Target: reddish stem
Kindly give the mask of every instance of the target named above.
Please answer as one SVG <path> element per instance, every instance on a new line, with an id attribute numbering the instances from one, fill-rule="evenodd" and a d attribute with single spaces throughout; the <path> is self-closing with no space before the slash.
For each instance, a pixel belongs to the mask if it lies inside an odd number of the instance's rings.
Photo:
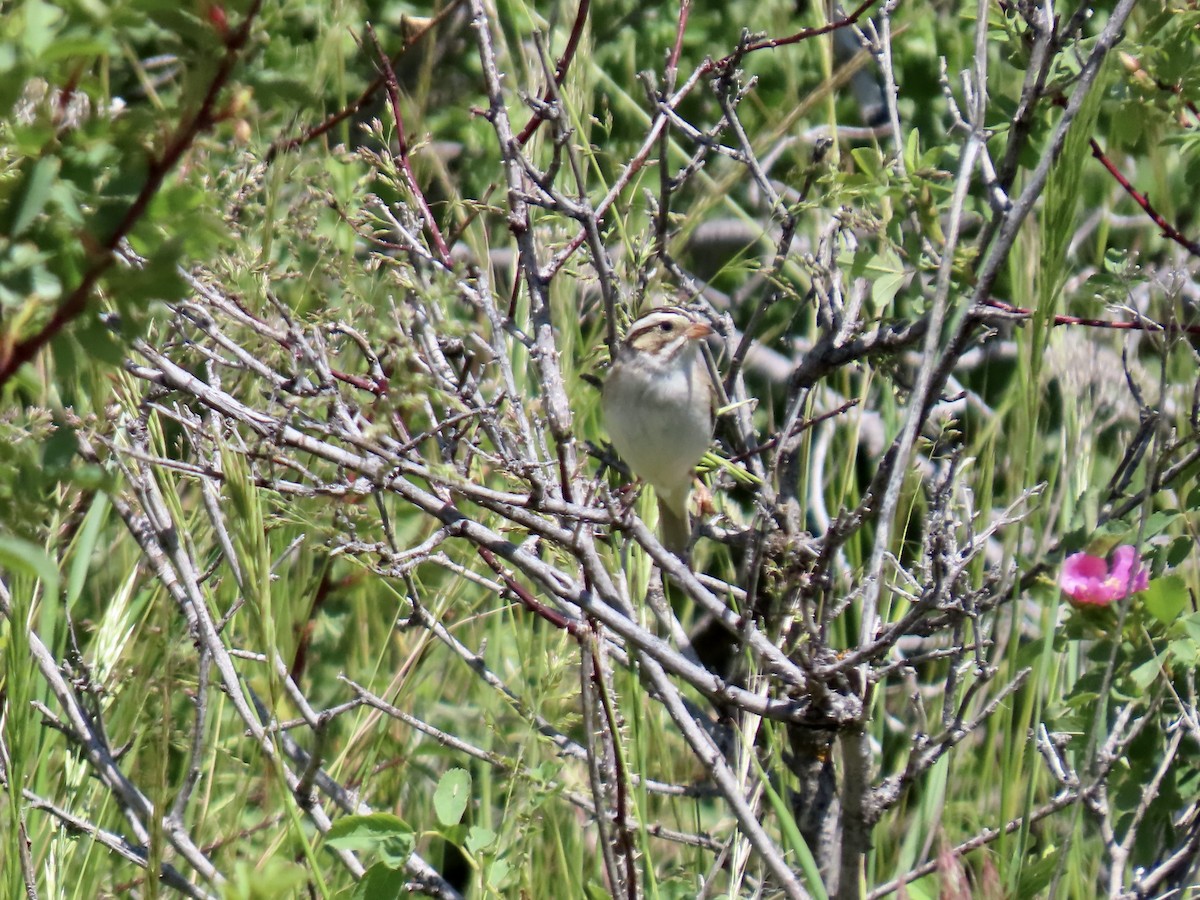
<path id="1" fill-rule="evenodd" d="M 481 545 L 476 545 L 476 551 L 484 561 L 504 582 L 506 586 L 520 601 L 527 608 L 556 627 L 566 631 L 577 639 L 582 639 L 586 633 L 582 624 L 573 621 L 535 598 L 528 590 L 509 575 L 491 550 Z"/>
<path id="2" fill-rule="evenodd" d="M 580 0 L 579 6 L 566 47 L 555 68 L 554 86 L 561 86 L 579 45 L 590 6 L 590 0 Z M 518 146 L 524 146 L 545 120 L 541 112 L 535 112 L 526 124 L 516 139 Z M 542 99 L 544 103 L 551 103 L 557 93 L 551 88 L 547 88 Z"/>
<path id="3" fill-rule="evenodd" d="M 1200 244 L 1183 235 L 1154 208 L 1147 197 L 1135 188 L 1106 155 L 1094 139 L 1089 139 L 1092 153 L 1109 172 L 1125 191 L 1147 214 L 1161 230 L 1162 235 L 1178 243 L 1195 256 L 1200 257 Z"/>
<path id="4" fill-rule="evenodd" d="M 398 157 L 403 175 L 409 189 L 420 211 L 442 263 L 448 268 L 452 267 L 451 255 L 434 216 L 411 168 L 409 149 L 400 104 L 398 83 L 389 58 L 383 51 L 371 24 L 367 23 L 366 29 L 378 54 L 383 71 L 384 82 L 396 126 L 398 146 Z"/>
<path id="5" fill-rule="evenodd" d="M 834 21 L 818 27 L 805 29 L 783 38 L 768 38 L 752 43 L 717 61 L 709 61 L 706 65 L 706 71 L 723 69 L 738 62 L 747 54 L 765 49 L 772 49 L 797 43 L 813 37 L 829 33 L 853 25 L 875 4 L 876 0 L 863 0 L 854 11 L 842 19 Z"/>
<path id="6" fill-rule="evenodd" d="M 266 163 L 270 163 L 278 153 L 297 149 L 322 136 L 356 113 L 367 103 L 384 84 L 386 78 L 382 72 L 369 83 L 355 100 L 317 125 L 305 131 L 298 136 L 278 141 L 272 145 L 265 158 Z M 453 0 L 421 29 L 405 41 L 404 45 L 394 58 L 398 59 L 430 33 L 465 0 Z"/>
<path id="7" fill-rule="evenodd" d="M 32 360 L 39 351 L 85 311 L 94 289 L 103 276 L 116 262 L 116 249 L 146 212 L 168 175 L 200 134 L 210 128 L 216 120 L 214 111 L 219 96 L 232 74 L 235 65 L 248 40 L 251 27 L 260 10 L 262 0 L 253 0 L 241 25 L 236 31 L 225 35 L 225 53 L 194 116 L 179 127 L 158 158 L 150 163 L 143 186 L 111 233 L 96 246 L 95 259 L 85 272 L 79 283 L 59 306 L 46 324 L 35 334 L 17 343 L 8 354 L 0 358 L 0 389 L 6 384 L 21 366 Z"/>
<path id="8" fill-rule="evenodd" d="M 675 42 L 667 62 L 668 84 L 669 89 L 673 89 L 675 74 L 681 54 L 683 40 L 691 8 L 691 0 L 681 0 L 679 10 Z"/>
<path id="9" fill-rule="evenodd" d="M 1052 320 L 1053 326 L 1071 325 L 1118 330 L 1151 330 L 1168 335 L 1186 334 L 1193 335 L 1200 335 L 1200 326 L 1192 325 L 1164 324 L 1151 321 L 1131 321 L 1127 322 L 1062 315 L 1055 315 Z M 988 306 L 1009 313 L 1025 316 L 1034 316 L 1033 311 L 996 299 L 989 298 L 985 301 Z"/>
<path id="10" fill-rule="evenodd" d="M 386 380 L 346 373 L 336 370 L 331 370 L 331 374 L 334 378 L 360 390 L 368 392 L 379 397 L 387 396 L 389 384 Z"/>
<path id="11" fill-rule="evenodd" d="M 831 32 L 854 24 L 877 0 L 864 0 L 849 16 L 821 27 L 803 30 L 785 38 L 765 40 L 748 46 L 719 61 L 708 60 L 698 67 L 695 74 L 679 93 L 689 90 L 702 76 L 709 73 L 749 52 L 757 50 L 793 44 L 811 37 Z M 605 199 L 593 210 L 598 220 L 602 217 L 622 191 L 645 164 L 657 141 L 657 132 L 662 126 L 662 115 L 656 117 L 650 134 L 637 155 L 624 167 Z M 559 252 L 547 267 L 542 276 L 548 279 L 555 274 L 587 239 L 587 229 L 582 230 Z"/>

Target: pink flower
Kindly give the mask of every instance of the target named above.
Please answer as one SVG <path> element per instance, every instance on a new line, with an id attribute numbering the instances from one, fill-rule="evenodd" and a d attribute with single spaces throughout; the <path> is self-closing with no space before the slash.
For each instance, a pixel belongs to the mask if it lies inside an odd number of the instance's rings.
<path id="1" fill-rule="evenodd" d="M 1114 550 L 1110 569 L 1105 559 L 1082 552 L 1073 554 L 1064 561 L 1059 581 L 1062 591 L 1077 603 L 1105 605 L 1148 587 L 1148 573 L 1142 566 L 1136 548 L 1130 545 L 1121 545 Z"/>

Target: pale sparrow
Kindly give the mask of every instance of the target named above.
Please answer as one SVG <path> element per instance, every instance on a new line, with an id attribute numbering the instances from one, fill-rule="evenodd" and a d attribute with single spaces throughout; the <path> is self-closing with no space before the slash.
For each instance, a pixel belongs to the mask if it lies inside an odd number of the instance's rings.
<path id="1" fill-rule="evenodd" d="M 666 307 L 650 310 L 632 324 L 619 347 L 602 391 L 602 404 L 608 430 L 616 450 L 635 473 L 655 488 L 658 504 L 663 546 L 680 555 L 686 554 L 691 533 L 688 506 L 694 467 L 710 445 L 713 431 L 713 395 L 711 378 L 697 342 L 712 333 L 711 327 L 680 308 Z"/>

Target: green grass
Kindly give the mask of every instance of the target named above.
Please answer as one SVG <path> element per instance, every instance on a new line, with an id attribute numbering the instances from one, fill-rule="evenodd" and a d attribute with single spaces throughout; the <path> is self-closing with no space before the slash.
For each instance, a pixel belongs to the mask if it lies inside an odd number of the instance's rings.
<path id="1" fill-rule="evenodd" d="M 398 52 L 405 5 L 296 3 L 267 4 L 216 110 L 129 235 L 146 264 L 109 269 L 80 316 L 7 385 L 0 414 L 0 697 L 0 870 L 6 894 L 75 897 L 175 894 L 153 874 L 168 865 L 202 897 L 383 896 L 429 864 L 474 897 L 608 896 L 613 888 L 600 846 L 589 760 L 614 777 L 599 800 L 626 810 L 635 882 L 646 897 L 755 896 L 766 870 L 626 641 L 601 644 L 602 696 L 585 716 L 581 643 L 554 615 L 561 585 L 538 574 L 552 567 L 600 603 L 633 600 L 633 620 L 661 638 L 649 555 L 601 514 L 626 504 L 652 518 L 652 502 L 611 492 L 623 480 L 588 450 L 605 442 L 598 392 L 587 380 L 606 357 L 602 273 L 586 244 L 548 283 L 549 316 L 572 432 L 559 441 L 547 421 L 554 403 L 535 344 L 536 293 L 522 271 L 472 26 L 454 16 L 396 59 L 413 168 L 443 233 L 457 235 L 470 258 L 438 266 L 395 149 L 395 122 L 381 94 L 323 139 L 265 159 L 272 142 L 301 133 L 353 99 L 375 75 L 365 22 Z M 902 621 L 960 560 L 937 624 L 811 691 L 815 727 L 735 715 L 678 677 L 671 682 L 697 713 L 725 728 L 723 753 L 780 856 L 813 896 L 859 897 L 991 829 L 1014 827 L 908 883 L 909 897 L 947 896 L 959 871 L 973 897 L 1098 896 L 1119 857 L 1122 886 L 1189 838 L 1176 821 L 1200 789 L 1195 740 L 1166 730 L 1195 714 L 1196 463 L 1171 470 L 1194 451 L 1195 354 L 1185 333 L 1055 324 L 1054 315 L 1129 321 L 1124 305 L 1169 326 L 1194 324 L 1194 256 L 1162 235 L 1091 156 L 1089 137 L 1186 233 L 1195 146 L 1184 101 L 1110 58 L 990 295 L 1034 313 L 981 324 L 917 439 L 883 555 L 880 627 Z M 627 319 L 641 292 L 680 288 L 673 271 L 710 273 L 712 310 L 794 365 L 833 331 L 824 316 L 860 308 L 846 340 L 919 319 L 930 309 L 961 142 L 936 81 L 941 56 L 961 106 L 958 72 L 972 65 L 973 9 L 901 7 L 891 27 L 901 135 L 845 138 L 814 162 L 809 127 L 860 125 L 852 92 L 835 80 L 828 37 L 758 52 L 744 59 L 740 116 L 757 160 L 767 159 L 797 221 L 795 244 L 773 259 L 773 219 L 729 129 L 693 175 L 671 188 L 670 259 L 653 255 L 663 164 L 673 176 L 699 146 L 675 127 L 599 225 Z M 75 80 L 94 102 L 123 94 L 128 113 L 56 131 L 50 114 L 0 126 L 0 330 L 5 354 L 45 326 L 133 195 L 153 155 L 198 106 L 225 44 L 205 12 L 61 9 L 26 2 L 0 37 L 9 85 Z M 794 455 L 760 487 L 712 470 L 710 523 L 743 539 L 697 543 L 694 568 L 735 587 L 719 595 L 814 672 L 857 648 L 868 567 L 882 535 L 872 481 L 906 419 L 921 341 L 852 358 L 801 394 L 751 365 L 743 388 L 755 439 L 771 452 L 793 401 L 808 419 L 856 401 L 797 435 Z M 639 71 L 660 71 L 677 26 L 676 7 L 596 4 L 561 92 L 582 185 L 545 124 L 527 153 L 565 199 L 597 204 L 620 178 L 652 121 Z M 856 795 L 838 704 L 861 699 L 869 791 L 905 771 L 919 742 L 994 708 L 881 810 L 852 883 L 824 884 L 832 866 L 803 822 L 806 727 L 825 735 L 842 802 Z M 552 62 L 564 48 L 577 7 L 500 2 L 490 23 L 516 131 L 529 115 L 515 92 L 542 93 L 531 30 L 546 34 Z M 1151 566 L 1153 589 L 1118 612 L 1069 607 L 1053 581 L 1065 553 L 1135 542 Z M 824 21 L 783 2 L 692 8 L 677 85 L 707 58 L 731 54 L 743 27 L 778 37 Z M 986 150 L 1001 160 L 1030 49 L 1017 19 L 991 12 Z M 1177 4 L 1133 16 L 1120 49 L 1166 83 L 1194 52 L 1194 14 Z M 976 285 L 985 223 L 998 214 L 977 180 L 967 198 L 939 351 L 945 351 Z M 141 817 L 87 754 L 39 661 L 59 670 L 119 770 L 154 811 Z M 1038 734 L 1053 735 L 1064 767 L 1107 788 L 1102 815 L 1078 801 L 1030 822 L 1060 791 Z M 569 213 L 534 204 L 529 229 L 543 267 L 581 228 Z M 1019 197 L 1062 111 L 1045 97 L 1008 196 Z M 721 676 L 780 700 L 781 682 L 743 646 Z M 1108 13 L 1098 13 L 1050 71 L 1065 97 Z M 403 497 L 419 490 L 493 531 L 485 547 Z M 696 247 L 697 227 L 720 220 L 758 230 L 737 246 Z M 678 110 L 701 130 L 720 116 L 708 75 Z M 208 385 L 167 386 L 137 339 Z M 362 467 L 283 440 L 285 427 L 368 460 Z M 145 97 L 146 58 L 174 52 L 179 70 Z M 325 822 L 368 812 L 393 815 L 330 842 Z M 671 583 L 665 597 L 686 628 L 701 616 L 695 595 Z M 283 733 L 346 793 L 307 783 Z M 566 526 L 601 534 L 581 550 L 536 532 Z M 469 802 L 449 816 L 441 790 L 466 771 Z M 547 508 L 565 478 L 587 521 Z M 85 829 L 110 831 L 147 861 L 126 861 Z M 182 833 L 221 876 L 206 880 L 179 847 Z M 405 716 L 357 702 L 353 682 Z M 256 697 L 270 713 L 266 723 L 237 712 Z M 199 293 L 174 272 L 179 262 L 213 294 Z M 36 160 L 63 162 L 48 188 Z M 0 90 L 0 110 L 13 107 L 21 91 Z M 762 509 L 768 492 L 797 503 Z M 733 457 L 730 423 L 716 448 Z M 210 402 L 217 391 L 249 412 Z"/>

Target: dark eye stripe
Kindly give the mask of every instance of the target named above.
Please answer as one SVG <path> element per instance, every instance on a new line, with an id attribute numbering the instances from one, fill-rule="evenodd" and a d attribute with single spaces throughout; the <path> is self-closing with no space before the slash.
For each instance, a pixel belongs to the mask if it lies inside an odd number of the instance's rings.
<path id="1" fill-rule="evenodd" d="M 677 319 L 675 316 L 665 319 L 660 318 L 660 313 L 646 314 L 635 323 L 626 336 L 626 340 L 631 340 L 636 336 L 650 333 L 657 330 L 665 334 L 669 334 L 677 330 L 677 326 L 681 320 L 687 320 L 686 316 L 680 313 Z"/>

